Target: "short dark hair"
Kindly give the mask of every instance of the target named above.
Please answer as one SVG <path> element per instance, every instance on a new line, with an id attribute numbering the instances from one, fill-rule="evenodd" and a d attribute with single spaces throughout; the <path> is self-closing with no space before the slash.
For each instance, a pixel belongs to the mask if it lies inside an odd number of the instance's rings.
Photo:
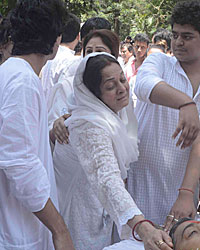
<path id="1" fill-rule="evenodd" d="M 147 34 L 143 33 L 139 33 L 135 35 L 137 36 L 134 37 L 134 42 L 138 41 L 139 42 L 146 42 L 147 44 L 147 46 L 150 42 L 150 40 Z"/>
<path id="2" fill-rule="evenodd" d="M 93 17 L 86 20 L 86 21 L 81 28 L 80 33 L 81 39 L 82 41 L 84 37 L 92 30 L 100 29 L 104 29 L 111 30 L 111 25 L 109 21 L 104 18 L 100 17 Z"/>
<path id="3" fill-rule="evenodd" d="M 153 37 L 153 43 L 156 43 L 162 40 L 165 40 L 166 41 L 167 49 L 168 50 L 172 49 L 171 48 L 171 34 L 172 34 L 169 30 L 165 29 L 161 31 L 156 33 Z"/>
<path id="4" fill-rule="evenodd" d="M 62 38 L 61 43 L 69 43 L 74 41 L 78 35 L 80 30 L 80 19 L 75 15 L 71 13 L 69 13 L 69 15 L 68 19 L 66 23 L 63 27 Z"/>
<path id="5" fill-rule="evenodd" d="M 150 45 L 147 50 L 147 53 L 150 51 L 148 50 L 155 49 L 153 48 L 158 49 L 162 50 L 163 53 L 166 53 L 165 46 L 160 44 L 150 44 Z"/>
<path id="6" fill-rule="evenodd" d="M 119 62 L 114 58 L 110 56 L 106 55 L 98 55 L 88 59 L 85 70 L 83 76 L 83 82 L 88 89 L 98 98 L 101 99 L 101 94 L 100 87 L 102 80 L 102 70 L 107 66 L 112 64 L 110 63 L 117 63 L 119 66 Z"/>
<path id="7" fill-rule="evenodd" d="M 82 49 L 82 44 L 79 40 L 78 42 L 74 49 L 75 53 L 75 55 L 78 55 L 76 54 L 81 55 Z"/>
<path id="8" fill-rule="evenodd" d="M 11 27 L 10 21 L 9 18 L 3 18 L 2 22 L 0 24 L 0 45 L 3 45 L 9 42 L 10 41 Z"/>
<path id="9" fill-rule="evenodd" d="M 63 19 L 66 14 L 67 13 L 61 0 L 20 0 L 11 13 L 10 19 L 12 28 L 11 33 L 11 38 L 14 43 L 12 54 L 15 55 L 27 55 L 33 53 L 37 53 L 45 55 L 48 55 L 52 53 L 54 44 L 57 38 L 62 32 Z"/>
<path id="10" fill-rule="evenodd" d="M 198 0 L 192 0 L 190 1 L 182 1 L 177 3 L 174 8 L 170 19 L 170 23 L 173 29 L 174 22 L 175 23 L 182 25 L 188 24 L 193 26 L 199 33 L 200 31 L 200 1 Z"/>
<path id="11" fill-rule="evenodd" d="M 179 225 L 186 221 L 189 221 L 193 219 L 186 217 L 179 219 L 177 223 L 175 224 L 174 224 L 169 233 L 170 238 L 171 237 L 173 245 L 173 249 L 176 250 L 176 240 L 174 236 L 175 232 Z"/>
<path id="12" fill-rule="evenodd" d="M 5 45 L 9 43 L 7 42 L 10 42 L 10 40 L 11 26 L 10 21 L 8 17 L 7 18 L 3 18 L 1 22 L 0 23 L 0 47 Z M 2 61 L 2 55 L 0 52 L 0 64 Z"/>
<path id="13" fill-rule="evenodd" d="M 120 43 L 118 35 L 110 30 L 105 29 L 101 29 L 99 30 L 95 30 L 91 31 L 88 35 L 87 34 L 83 42 L 83 56 L 85 56 L 85 49 L 87 45 L 87 44 L 91 38 L 96 37 L 100 37 L 103 43 L 111 50 L 111 54 L 117 58 L 118 58 L 119 52 L 119 43 Z"/>

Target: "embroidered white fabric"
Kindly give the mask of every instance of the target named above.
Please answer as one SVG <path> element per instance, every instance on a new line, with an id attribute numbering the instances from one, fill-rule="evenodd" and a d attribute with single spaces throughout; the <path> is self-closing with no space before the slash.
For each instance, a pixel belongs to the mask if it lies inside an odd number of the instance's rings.
<path id="1" fill-rule="evenodd" d="M 72 144 L 73 148 L 77 150 L 77 154 L 83 168 L 92 187 L 103 206 L 107 211 L 118 226 L 123 226 L 121 234 L 121 238 L 129 238 L 130 236 L 131 230 L 126 224 L 128 220 L 137 214 L 141 214 L 140 210 L 137 207 L 130 195 L 125 188 L 124 182 L 121 177 L 121 173 L 119 167 L 113 148 L 112 141 L 108 133 L 104 130 L 86 121 L 83 133 L 83 127 L 81 130 L 81 135 L 79 127 L 76 127 L 70 130 L 70 140 Z"/>
<path id="2" fill-rule="evenodd" d="M 130 227 L 126 224 L 128 220 L 141 213 L 135 204 L 129 193 L 127 192 L 123 181 L 127 176 L 127 171 L 131 162 L 137 161 L 138 156 L 137 133 L 137 122 L 133 112 L 132 102 L 121 110 L 119 114 L 115 113 L 99 99 L 92 94 L 83 83 L 83 75 L 87 61 L 91 57 L 102 55 L 113 57 L 105 53 L 93 53 L 81 60 L 74 79 L 74 97 L 70 106 L 73 115 L 65 121 L 65 125 L 68 127 L 70 136 L 70 145 L 62 145 L 56 144 L 54 151 L 54 164 L 58 189 L 58 193 L 61 209 L 61 213 L 68 225 L 76 250 L 91 249 L 102 250 L 102 248 L 111 244 L 113 219 L 117 225 L 121 239 L 130 238 L 131 231 Z"/>
<path id="3" fill-rule="evenodd" d="M 116 158 L 113 151 L 112 141 L 106 131 L 88 122 L 86 122 L 83 126 L 83 133 L 78 126 L 70 130 L 70 144 L 62 144 L 56 143 L 53 155 L 54 166 L 56 178 L 60 211 L 69 229 L 72 239 L 77 250 L 87 249 L 88 250 L 92 249 L 100 250 L 104 247 L 113 243 L 111 240 L 113 224 L 113 219 L 117 222 L 119 231 L 122 239 L 130 239 L 131 229 L 126 224 L 129 219 L 136 215 L 141 213 L 125 188 Z"/>

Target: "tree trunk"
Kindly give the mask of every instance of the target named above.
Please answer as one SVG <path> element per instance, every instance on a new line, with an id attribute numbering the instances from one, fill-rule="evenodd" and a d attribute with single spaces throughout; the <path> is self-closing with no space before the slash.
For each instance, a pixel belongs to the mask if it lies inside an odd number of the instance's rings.
<path id="1" fill-rule="evenodd" d="M 120 21 L 119 23 L 120 10 L 117 10 L 116 8 L 114 15 L 114 28 L 115 34 L 116 32 L 119 36 L 120 30 Z M 115 0 L 115 2 L 119 3 L 121 1 L 119 0 Z"/>

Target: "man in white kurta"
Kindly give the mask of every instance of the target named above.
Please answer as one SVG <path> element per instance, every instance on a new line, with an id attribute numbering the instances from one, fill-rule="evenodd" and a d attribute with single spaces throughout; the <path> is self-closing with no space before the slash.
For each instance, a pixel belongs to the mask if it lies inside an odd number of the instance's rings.
<path id="1" fill-rule="evenodd" d="M 51 234 L 32 212 L 36 212 L 42 210 L 50 197 L 56 206 L 57 204 L 56 189 L 52 163 L 51 154 L 48 141 L 47 114 L 42 86 L 38 77 L 34 72 L 29 63 L 22 59 L 18 58 L 9 58 L 0 68 L 1 83 L 0 88 L 0 149 L 1 153 L 0 162 L 0 219 L 1 223 L 0 232 L 0 249 L 27 249 L 48 250 L 53 249 L 52 238 Z"/>
<path id="2" fill-rule="evenodd" d="M 49 136 L 47 122 L 47 111 L 42 86 L 38 76 L 49 55 L 56 48 L 60 41 L 60 34 L 62 27 L 62 18 L 65 10 L 62 2 L 58 0 L 47 1 L 41 0 L 26 0 L 18 2 L 15 8 L 12 12 L 10 18 L 12 29 L 12 35 L 11 39 L 13 43 L 12 57 L 0 66 L 0 149 L 1 153 L 0 158 L 0 246 L 0 250 L 53 250 L 55 246 L 55 250 L 74 250 L 73 244 L 66 226 L 57 209 L 57 195 L 49 142 Z M 28 23 L 24 20 L 28 15 L 29 17 Z M 37 22 L 41 23 L 40 30 Z M 46 42 L 45 37 L 49 37 Z"/>
<path id="3" fill-rule="evenodd" d="M 73 93 L 73 80 L 82 57 L 76 56 L 75 56 L 74 60 L 72 60 L 68 61 L 62 72 L 59 77 L 57 82 L 51 89 L 48 99 L 48 122 L 49 130 L 53 129 L 53 124 L 55 120 L 68 113 L 70 99 Z"/>
<path id="4" fill-rule="evenodd" d="M 45 97 L 48 104 L 49 97 L 51 90 L 58 81 L 59 78 L 62 73 L 63 70 L 68 67 L 68 64 L 74 59 L 75 59 L 74 51 L 67 47 L 62 45 L 60 45 L 58 49 L 57 53 L 54 59 L 52 60 L 47 61 L 46 65 L 43 67 L 41 75 L 42 75 L 41 79 L 43 88 L 44 89 Z"/>
<path id="5" fill-rule="evenodd" d="M 157 53 L 149 56 L 145 61 L 138 72 L 136 83 L 135 92 L 138 98 L 137 104 L 135 112 L 138 119 L 138 136 L 140 141 L 139 148 L 140 155 L 138 162 L 134 163 L 129 173 L 128 184 L 128 189 L 138 206 L 147 218 L 160 225 L 164 224 L 166 216 L 167 216 L 178 195 L 178 191 L 183 179 L 191 148 L 190 147 L 183 150 L 176 146 L 175 142 L 171 137 L 175 130 L 178 122 L 179 110 L 166 107 L 154 104 L 150 101 L 150 95 L 153 89 L 159 82 L 164 81 L 173 87 L 185 93 L 192 98 L 193 94 L 192 86 L 186 74 L 180 64 L 175 57 L 169 57 L 163 53 Z M 200 90 L 198 90 L 193 99 L 196 102 L 198 110 L 200 107 Z"/>

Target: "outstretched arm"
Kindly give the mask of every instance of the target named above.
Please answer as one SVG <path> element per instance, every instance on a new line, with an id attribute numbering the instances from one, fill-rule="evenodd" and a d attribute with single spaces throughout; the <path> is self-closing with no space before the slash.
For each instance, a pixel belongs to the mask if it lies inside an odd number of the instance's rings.
<path id="1" fill-rule="evenodd" d="M 166 218 L 165 229 L 169 230 L 171 226 L 175 223 L 177 219 L 181 218 L 184 217 L 190 217 L 194 218 L 196 214 L 197 209 L 195 208 L 194 201 L 194 195 L 200 176 L 200 137 L 199 135 L 193 144 L 189 159 L 186 170 L 184 178 L 181 186 L 179 190 L 179 194 L 177 199 L 172 208 L 169 214 L 174 216 L 174 217 L 173 219 L 172 217 L 168 217 Z M 174 222 L 174 219 L 175 218 L 176 219 Z"/>
<path id="2" fill-rule="evenodd" d="M 49 199 L 46 204 L 44 208 L 42 210 L 38 212 L 34 212 L 34 213 L 38 218 L 52 233 L 52 234 L 55 250 L 75 250 L 69 233 L 63 219 L 54 206 L 51 200 Z"/>

